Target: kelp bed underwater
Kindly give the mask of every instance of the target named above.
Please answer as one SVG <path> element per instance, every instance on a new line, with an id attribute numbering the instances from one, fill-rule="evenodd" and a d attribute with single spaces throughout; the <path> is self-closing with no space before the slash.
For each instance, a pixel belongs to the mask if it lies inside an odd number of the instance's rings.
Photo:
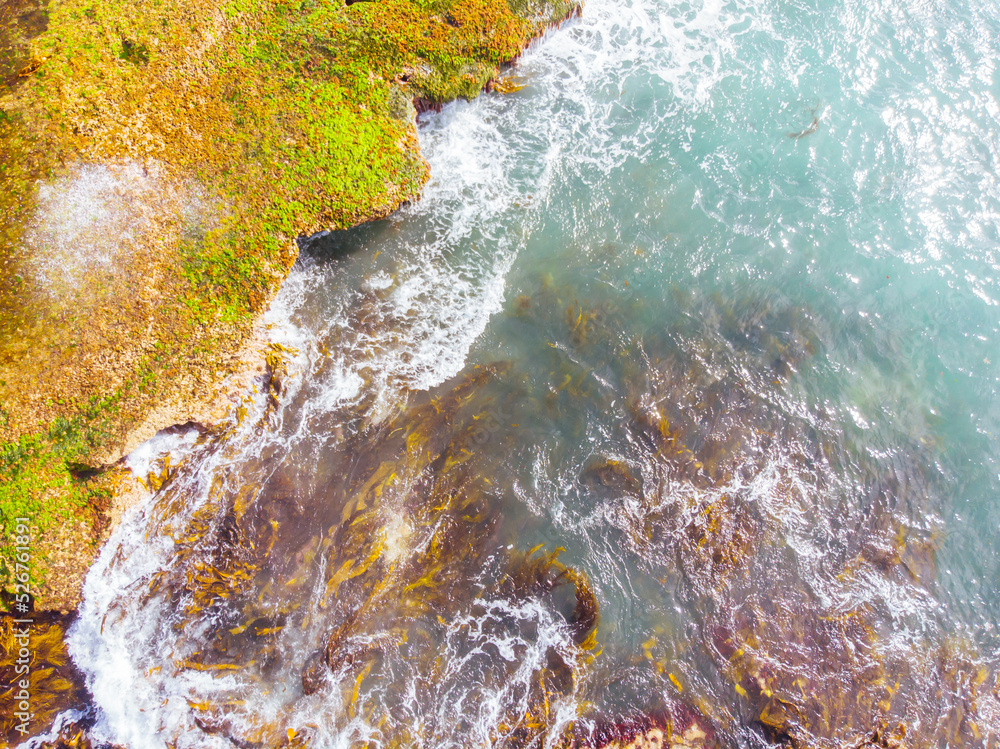
<path id="1" fill-rule="evenodd" d="M 116 730 L 145 711 L 134 736 L 156 732 L 168 746 L 571 747 L 997 747 L 1000 737 L 997 665 L 959 632 L 951 633 L 934 601 L 936 528 L 929 522 L 942 498 L 933 439 L 912 439 L 881 461 L 820 409 L 790 419 L 783 407 L 827 334 L 809 309 L 684 296 L 684 323 L 632 337 L 620 333 L 636 312 L 620 299 L 592 308 L 572 300 L 572 292 L 541 283 L 536 294 L 512 299 L 508 310 L 518 324 L 550 331 L 549 360 L 534 362 L 541 377 L 505 362 L 474 366 L 430 392 L 410 392 L 392 415 L 373 419 L 369 402 L 327 413 L 291 457 L 286 446 L 302 433 L 304 396 L 276 357 L 268 383 L 238 424 L 201 436 L 199 458 L 163 468 L 159 493 L 101 572 L 118 590 L 87 599 L 72 647 L 90 661 L 116 657 L 119 682 L 108 682 L 111 667 L 89 678 Z M 69 708 L 79 710 L 43 746 L 88 746 L 95 716 L 56 638 L 44 655 L 62 680 L 50 682 L 46 718 Z M 559 493 L 578 518 L 554 523 L 544 511 L 545 478 L 564 478 Z M 552 452 L 536 443 L 557 427 L 568 438 Z M 109 709 L 108 688 L 129 696 Z M 579 454 L 564 445 L 590 445 Z M 9 715 L 10 691 L 0 706 Z"/>

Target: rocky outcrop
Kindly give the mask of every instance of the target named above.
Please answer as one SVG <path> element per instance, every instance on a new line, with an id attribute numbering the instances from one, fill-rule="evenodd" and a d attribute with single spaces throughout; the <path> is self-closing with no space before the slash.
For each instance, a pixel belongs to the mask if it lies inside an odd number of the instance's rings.
<path id="1" fill-rule="evenodd" d="M 0 527 L 16 516 L 30 516 L 41 558 L 54 556 L 58 517 L 75 513 L 90 530 L 76 532 L 85 557 L 95 551 L 106 495 L 116 489 L 97 472 L 162 427 L 200 417 L 223 383 L 239 380 L 255 323 L 297 258 L 296 237 L 385 216 L 418 194 L 429 173 L 416 139 L 416 102 L 438 103 L 479 93 L 538 35 L 579 8 L 572 1 L 453 0 L 426 8 L 405 0 L 378 3 L 276 2 L 69 0 L 45 10 L 22 0 L 5 0 L 17 22 L 0 30 L 0 73 L 9 72 L 0 91 L 0 145 L 9 161 L 0 175 L 0 256 L 6 271 L 0 287 Z M 65 575 L 40 563 L 37 583 Z"/>

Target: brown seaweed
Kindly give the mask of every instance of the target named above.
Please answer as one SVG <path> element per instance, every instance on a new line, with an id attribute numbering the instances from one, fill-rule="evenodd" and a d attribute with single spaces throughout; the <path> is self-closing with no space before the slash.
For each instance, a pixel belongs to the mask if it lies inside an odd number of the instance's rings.
<path id="1" fill-rule="evenodd" d="M 470 619 L 494 633 L 530 642 L 536 622 L 511 615 L 528 601 L 552 616 L 566 639 L 536 662 L 527 684 L 491 727 L 489 743 L 509 747 L 707 747 L 743 745 L 748 730 L 757 742 L 798 747 L 996 746 L 990 715 L 999 715 L 996 670 L 968 642 L 917 638 L 904 653 L 886 636 L 894 614 L 878 601 L 853 601 L 849 595 L 866 579 L 885 581 L 916 597 L 934 586 L 936 530 L 906 520 L 933 502 L 938 489 L 922 454 L 881 467 L 849 441 L 820 406 L 801 419 L 775 408 L 819 350 L 823 327 L 811 310 L 759 301 L 688 300 L 697 313 L 688 327 L 623 335 L 629 301 L 588 305 L 548 285 L 533 296 L 516 299 L 519 323 L 543 325 L 559 334 L 538 366 L 551 374 L 537 383 L 506 363 L 478 366 L 429 393 L 410 393 L 394 412 L 376 420 L 351 412 L 329 427 L 338 447 L 308 469 L 276 459 L 247 481 L 218 481 L 176 540 L 173 563 L 150 580 L 144 604 L 167 601 L 178 611 L 175 669 L 240 674 L 251 685 L 287 678 L 298 698 L 341 700 L 337 728 L 362 715 L 386 747 L 452 741 L 470 726 L 415 719 L 404 690 L 412 687 L 422 705 L 446 700 L 451 687 L 448 656 L 469 657 Z M 559 548 L 525 549 L 504 516 L 514 494 L 509 457 L 524 440 L 524 421 L 558 419 L 569 443 L 587 433 L 583 402 L 620 419 L 616 440 L 579 459 L 569 470 L 571 487 L 621 531 L 623 553 L 644 574 L 636 594 L 650 609 L 651 634 L 643 632 L 633 653 L 602 653 L 600 581 L 561 561 Z M 237 693 L 191 704 L 199 729 L 245 745 L 310 746 L 319 728 L 294 724 L 290 707 L 271 720 L 241 714 Z M 815 519 L 825 519 L 838 539 L 817 563 L 817 574 L 841 598 L 823 601 L 800 572 L 788 537 Z M 671 625 L 657 611 L 676 600 L 693 613 L 703 635 L 667 647 L 658 639 Z M 477 672 L 477 688 L 501 690 L 511 681 L 514 667 L 496 658 Z M 602 699 L 621 675 L 643 670 L 630 708 Z M 274 362 L 265 421 L 272 423 L 285 375 Z M 162 505 L 178 504 L 173 471 L 163 477 Z M 837 471 L 847 472 L 857 488 L 849 497 L 838 494 Z M 556 723 L 559 705 L 575 709 L 573 720 Z M 764 472 L 766 489 L 747 489 Z"/>
<path id="2" fill-rule="evenodd" d="M 71 660 L 64 641 L 65 635 L 75 616 L 48 612 L 40 612 L 21 615 L 0 615 L 0 681 L 4 685 L 0 691 L 0 710 L 3 717 L 3 740 L 10 746 L 18 745 L 30 737 L 46 733 L 60 712 L 73 709 L 86 714 L 91 701 L 83 675 Z M 79 736 L 84 726 L 67 727 L 66 746 L 90 746 Z"/>

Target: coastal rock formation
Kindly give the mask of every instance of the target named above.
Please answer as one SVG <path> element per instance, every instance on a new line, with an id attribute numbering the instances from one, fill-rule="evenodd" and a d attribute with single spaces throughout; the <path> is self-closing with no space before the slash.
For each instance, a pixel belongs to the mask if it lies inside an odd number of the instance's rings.
<path id="1" fill-rule="evenodd" d="M 0 289 L 0 531 L 15 517 L 30 517 L 39 554 L 35 580 L 41 605 L 72 606 L 73 594 L 46 572 L 44 558 L 55 552 L 53 529 L 66 514 L 83 514 L 95 528 L 112 487 L 99 471 L 157 430 L 204 412 L 221 384 L 245 368 L 254 323 L 297 258 L 296 237 L 383 217 L 418 195 L 429 174 L 416 139 L 416 108 L 478 94 L 534 38 L 578 9 L 574 1 L 451 0 L 426 6 L 406 0 L 380 2 L 172 0 L 167 3 L 71 0 L 46 7 L 27 0 L 6 0 L 0 38 L 0 145 L 6 162 L 0 174 L 0 261 L 5 266 Z M 85 533 L 77 552 L 91 556 L 101 534 Z"/>

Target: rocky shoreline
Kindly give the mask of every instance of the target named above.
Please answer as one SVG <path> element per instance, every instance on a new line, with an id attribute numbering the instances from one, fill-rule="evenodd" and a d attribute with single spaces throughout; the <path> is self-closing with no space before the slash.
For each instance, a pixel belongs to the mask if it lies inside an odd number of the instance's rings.
<path id="1" fill-rule="evenodd" d="M 174 424 L 216 422 L 265 367 L 258 321 L 298 256 L 295 237 L 381 218 L 417 196 L 429 173 L 416 140 L 416 113 L 489 88 L 532 40 L 580 11 L 579 3 L 460 0 L 426 8 L 407 2 L 353 4 L 226 2 L 147 4 L 66 2 L 50 8 L 20 0 L 8 0 L 0 43 L 6 75 L 0 94 L 0 143 L 10 158 L 2 173 L 0 256 L 7 274 L 0 295 L 0 520 L 7 555 L 13 517 L 31 517 L 37 609 L 68 611 L 75 605 L 86 569 L 113 527 L 128 488 L 113 465 L 146 438 Z M 0 568 L 0 587 L 9 588 L 11 573 Z"/>

